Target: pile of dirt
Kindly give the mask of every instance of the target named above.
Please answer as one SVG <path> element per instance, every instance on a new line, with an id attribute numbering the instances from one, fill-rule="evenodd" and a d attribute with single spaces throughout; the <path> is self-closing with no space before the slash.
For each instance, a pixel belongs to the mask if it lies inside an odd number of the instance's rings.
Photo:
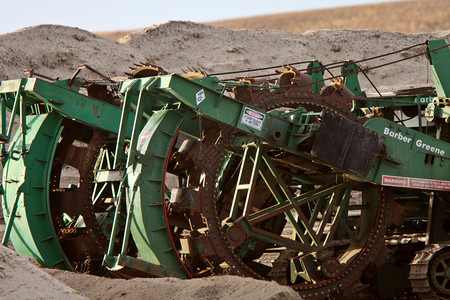
<path id="1" fill-rule="evenodd" d="M 73 289 L 63 283 L 47 273 L 42 269 L 35 266 L 30 258 L 22 256 L 10 249 L 0 245 L 0 299 L 85 299 L 86 298 Z"/>
<path id="2" fill-rule="evenodd" d="M 295 291 L 288 287 L 280 285 L 274 282 L 263 281 L 250 278 L 245 278 L 234 276 L 225 276 L 197 279 L 183 280 L 175 278 L 137 278 L 128 280 L 122 279 L 112 279 L 57 270 L 47 270 L 48 273 L 90 299 L 153 299 L 157 300 L 166 299 L 196 299 L 200 300 L 215 299 L 233 299 L 296 300 L 301 298 Z"/>
<path id="3" fill-rule="evenodd" d="M 450 40 L 450 31 L 433 33 L 407 34 L 366 30 L 319 30 L 298 34 L 278 31 L 260 30 L 237 30 L 227 29 L 189 22 L 174 21 L 140 30 L 126 36 L 116 42 L 101 37 L 81 29 L 55 25 L 43 25 L 27 28 L 0 36 L 0 80 L 19 78 L 23 76 L 23 70 L 32 68 L 38 73 L 53 77 L 68 78 L 75 72 L 77 65 L 86 64 L 110 77 L 123 76 L 135 63 L 148 62 L 156 64 L 171 72 L 179 73 L 181 69 L 189 66 L 201 68 L 209 73 L 257 68 L 311 60 L 318 60 L 325 64 L 346 60 L 359 60 L 390 52 L 423 42 L 428 39 L 442 39 Z M 368 76 L 382 90 L 415 86 L 431 85 L 431 81 L 426 58 L 422 56 L 368 72 Z M 361 63 L 363 68 L 385 63 L 419 53 L 424 47 L 416 47 L 399 55 Z M 371 84 L 361 75 L 362 89 L 372 89 Z M 333 69 L 333 74 L 339 74 L 341 70 Z M 93 74 L 83 74 L 90 79 Z"/>
<path id="4" fill-rule="evenodd" d="M 301 298 L 295 291 L 288 287 L 280 285 L 274 282 L 269 282 L 248 278 L 243 278 L 235 276 L 226 276 L 187 280 L 182 280 L 175 278 L 138 278 L 129 280 L 121 279 L 114 279 L 51 269 L 43 269 L 36 266 L 30 258 L 18 254 L 12 250 L 0 245 L 0 299 L 117 299 L 153 299 L 157 300 L 172 299 L 236 299 L 297 300 Z"/>

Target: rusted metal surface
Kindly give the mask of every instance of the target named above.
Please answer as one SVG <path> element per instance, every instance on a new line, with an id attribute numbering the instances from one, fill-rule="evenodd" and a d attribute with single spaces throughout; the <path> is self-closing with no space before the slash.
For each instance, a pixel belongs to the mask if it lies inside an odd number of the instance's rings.
<path id="1" fill-rule="evenodd" d="M 449 264 L 450 256 L 450 243 L 443 243 L 441 244 L 433 244 L 429 245 L 423 250 L 417 252 L 415 257 L 412 261 L 410 265 L 409 279 L 411 283 L 414 292 L 419 295 L 421 299 L 448 299 L 450 296 L 450 287 L 448 283 L 450 280 Z"/>

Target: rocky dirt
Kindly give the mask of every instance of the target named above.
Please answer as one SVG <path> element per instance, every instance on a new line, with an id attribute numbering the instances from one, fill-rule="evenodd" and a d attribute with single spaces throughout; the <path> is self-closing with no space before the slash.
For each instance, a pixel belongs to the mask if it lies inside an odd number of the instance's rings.
<path id="1" fill-rule="evenodd" d="M 274 282 L 269 282 L 248 278 L 243 278 L 235 276 L 224 276 L 199 279 L 185 280 L 174 278 L 139 278 L 128 280 L 107 278 L 58 270 L 38 268 L 34 263 L 32 259 L 18 254 L 12 250 L 0 245 L 0 299 L 106 299 L 147 299 L 152 300 L 177 299 L 181 300 L 196 299 L 200 300 L 215 299 L 240 299 L 293 300 L 300 299 L 299 295 L 289 287 L 282 286 Z"/>
<path id="2" fill-rule="evenodd" d="M 87 299 L 76 291 L 55 278 L 33 264 L 32 259 L 18 254 L 10 249 L 0 245 L 0 299 L 61 299 L 65 298 L 70 299 Z"/>
<path id="3" fill-rule="evenodd" d="M 234 276 L 221 276 L 198 279 L 184 280 L 176 278 L 157 278 L 151 279 L 141 278 L 137 278 L 129 280 L 121 279 L 112 279 L 57 270 L 47 270 L 48 273 L 90 299 L 153 299 L 157 300 L 164 299 L 196 299 L 200 300 L 215 299 L 242 299 L 289 300 L 300 299 L 300 296 L 290 288 L 278 284 L 274 282 L 270 282 Z"/>
<path id="4" fill-rule="evenodd" d="M 244 70 L 316 59 L 325 64 L 345 60 L 360 60 L 421 43 L 428 39 L 450 39 L 450 31 L 431 33 L 407 34 L 366 30 L 319 30 L 298 34 L 278 31 L 260 30 L 232 30 L 189 22 L 168 22 L 159 26 L 142 29 L 126 36 L 117 41 L 108 40 L 82 29 L 55 25 L 43 25 L 27 28 L 0 36 L 0 80 L 13 79 L 23 77 L 23 70 L 32 68 L 35 72 L 53 77 L 66 78 L 72 76 L 78 64 L 87 64 L 110 77 L 123 76 L 135 63 L 148 62 L 156 64 L 171 72 L 178 72 L 188 66 L 201 68 L 209 73 L 237 70 Z M 368 72 L 368 76 L 381 90 L 388 90 L 393 87 L 406 87 L 424 85 L 431 81 L 426 59 L 422 56 Z M 398 55 L 362 63 L 361 67 L 375 66 L 416 54 L 423 50 L 420 46 Z M 367 90 L 372 88 L 369 82 L 361 75 L 362 87 Z M 93 74 L 83 73 L 85 77 L 91 78 Z M 339 74 L 340 70 L 333 70 L 334 74 Z"/>
<path id="5" fill-rule="evenodd" d="M 188 22 L 171 22 L 158 26 L 139 30 L 115 42 L 81 29 L 54 25 L 43 25 L 27 28 L 0 36 L 0 80 L 22 78 L 24 69 L 32 69 L 37 73 L 60 79 L 71 77 L 79 64 L 87 64 L 106 75 L 112 77 L 123 76 L 134 63 L 147 62 L 156 64 L 173 73 L 189 66 L 200 68 L 209 73 L 257 68 L 317 59 L 324 63 L 346 60 L 360 60 L 421 43 L 428 39 L 445 39 L 450 42 L 450 31 L 431 33 L 407 34 L 366 30 L 320 30 L 299 34 L 261 30 L 232 30 Z M 154 299 L 300 299 L 293 290 L 274 283 L 230 276 L 189 280 L 181 280 L 170 278 L 129 280 L 101 278 L 55 270 L 38 269 L 29 259 L 21 257 L 5 247 L 0 247 L 0 299 L 59 299 L 63 298 L 78 299 L 135 299 L 139 298 Z M 393 89 L 433 85 L 424 55 L 397 64 L 369 71 L 368 75 L 381 91 L 388 91 Z M 374 66 L 419 53 L 423 46 L 406 51 L 399 56 L 388 57 L 375 61 L 363 62 L 362 67 Z M 361 77 L 362 89 L 370 91 L 374 89 L 367 80 Z M 84 71 L 82 77 L 95 78 L 94 74 Z M 339 74 L 339 70 L 334 70 L 334 74 Z"/>

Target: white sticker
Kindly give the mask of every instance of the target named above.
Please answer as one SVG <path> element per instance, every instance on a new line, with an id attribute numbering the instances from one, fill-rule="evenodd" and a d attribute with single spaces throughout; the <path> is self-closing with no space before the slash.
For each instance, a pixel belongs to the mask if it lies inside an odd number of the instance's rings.
<path id="1" fill-rule="evenodd" d="M 435 190 L 450 191 L 450 181 L 419 178 L 404 177 L 398 176 L 382 175 L 382 185 L 392 186 L 397 187 L 406 187 L 411 188 L 431 190 Z"/>
<path id="2" fill-rule="evenodd" d="M 261 130 L 265 117 L 265 115 L 252 109 L 246 108 L 245 109 L 241 119 L 241 123 L 250 127 L 254 128 L 258 130 Z"/>
<path id="3" fill-rule="evenodd" d="M 201 90 L 196 93 L 196 102 L 198 106 L 204 99 L 205 101 L 205 94 L 204 89 Z"/>

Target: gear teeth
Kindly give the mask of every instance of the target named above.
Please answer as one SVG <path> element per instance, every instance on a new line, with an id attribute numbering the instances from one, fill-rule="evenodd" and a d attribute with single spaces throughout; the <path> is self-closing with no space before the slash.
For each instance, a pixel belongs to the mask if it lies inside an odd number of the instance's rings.
<path id="1" fill-rule="evenodd" d="M 133 71 L 130 73 L 124 73 L 130 78 L 139 78 L 155 76 L 162 74 L 167 74 L 167 72 L 161 67 L 151 63 L 147 62 L 143 63 L 143 62 L 138 63 L 140 64 L 134 63 L 134 67 L 128 67 Z"/>
<path id="2" fill-rule="evenodd" d="M 188 66 L 186 67 L 188 71 L 186 71 L 183 69 L 180 70 L 183 72 L 182 76 L 191 80 L 203 78 L 208 76 L 207 73 L 202 70 L 198 67 L 192 67 Z"/>

